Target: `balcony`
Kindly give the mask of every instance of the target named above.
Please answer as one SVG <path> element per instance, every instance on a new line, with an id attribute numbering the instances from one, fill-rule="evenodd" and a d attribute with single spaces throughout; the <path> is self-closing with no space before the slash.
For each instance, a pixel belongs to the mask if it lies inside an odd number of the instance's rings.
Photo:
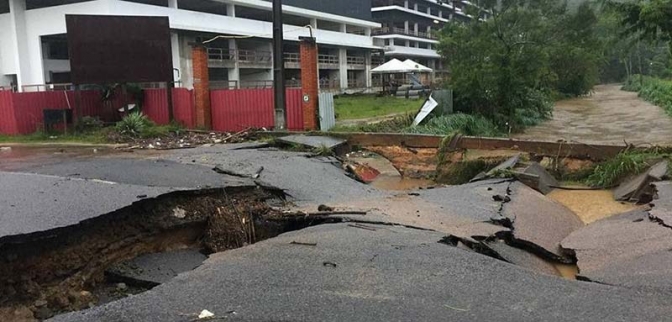
<path id="1" fill-rule="evenodd" d="M 347 68 L 349 69 L 362 70 L 366 68 L 366 61 L 365 57 L 353 56 L 348 56 L 346 61 L 347 63 Z"/>
<path id="2" fill-rule="evenodd" d="M 324 69 L 338 69 L 339 67 L 339 61 L 338 56 L 334 55 L 324 55 L 320 54 L 319 56 L 318 54 L 318 60 L 319 68 Z"/>
<path id="3" fill-rule="evenodd" d="M 257 67 L 268 68 L 272 67 L 272 54 L 270 51 L 242 50 L 215 48 L 208 48 L 207 51 L 209 61 L 208 62 L 209 67 L 218 68 L 234 68 L 236 62 L 242 67 Z"/>
<path id="4" fill-rule="evenodd" d="M 382 28 L 376 29 L 372 31 L 372 35 L 390 35 L 394 34 L 410 36 L 428 39 L 437 40 L 438 38 L 437 33 L 431 32 L 430 33 L 410 30 L 407 32 L 404 28 L 390 27 L 384 27 Z"/>

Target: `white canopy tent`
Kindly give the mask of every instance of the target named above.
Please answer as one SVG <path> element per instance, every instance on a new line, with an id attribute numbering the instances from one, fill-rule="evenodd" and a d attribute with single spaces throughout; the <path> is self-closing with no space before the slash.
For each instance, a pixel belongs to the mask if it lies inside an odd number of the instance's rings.
<path id="1" fill-rule="evenodd" d="M 430 73 L 434 70 L 430 68 L 416 62 L 412 60 L 408 59 L 402 63 L 412 68 L 416 69 L 416 71 L 421 72 L 426 72 Z"/>
<path id="2" fill-rule="evenodd" d="M 420 71 L 414 67 L 407 64 L 397 59 L 392 59 L 384 64 L 375 68 L 370 71 L 373 73 L 384 74 L 407 73 Z"/>

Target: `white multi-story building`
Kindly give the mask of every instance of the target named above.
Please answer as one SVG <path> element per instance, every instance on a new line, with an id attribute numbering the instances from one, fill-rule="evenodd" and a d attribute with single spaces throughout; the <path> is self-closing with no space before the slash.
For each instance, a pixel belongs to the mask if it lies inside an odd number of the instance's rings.
<path id="1" fill-rule="evenodd" d="M 68 56 L 65 14 L 166 16 L 170 19 L 174 76 L 184 87 L 193 87 L 191 54 L 191 44 L 220 36 L 224 37 L 208 43 L 210 75 L 211 85 L 223 87 L 252 87 L 269 86 L 272 79 L 272 36 L 271 1 L 265 0 L 0 0 L 0 86 L 14 86 L 19 90 L 32 90 L 31 85 L 68 83 L 70 67 Z M 374 40 L 371 36 L 372 29 L 379 28 L 381 24 L 371 21 L 371 3 L 367 0 L 284 0 L 284 52 L 288 84 L 298 83 L 300 78 L 298 41 L 300 36 L 309 36 L 311 26 L 319 46 L 319 68 L 321 87 L 338 89 L 372 87 L 370 71 L 380 47 L 374 45 Z"/>
<path id="2" fill-rule="evenodd" d="M 453 20 L 467 22 L 474 18 L 467 13 L 467 7 L 476 5 L 468 1 L 460 0 L 372 0 L 372 19 L 382 24 L 381 28 L 373 30 L 373 34 L 377 45 L 384 47 L 385 56 L 388 60 L 394 58 L 402 60 L 411 59 L 435 70 L 435 78 L 439 79 L 449 74 L 436 49 L 439 42 L 438 37 L 438 31 L 448 22 Z M 487 13 L 480 10 L 482 18 L 487 18 Z"/>

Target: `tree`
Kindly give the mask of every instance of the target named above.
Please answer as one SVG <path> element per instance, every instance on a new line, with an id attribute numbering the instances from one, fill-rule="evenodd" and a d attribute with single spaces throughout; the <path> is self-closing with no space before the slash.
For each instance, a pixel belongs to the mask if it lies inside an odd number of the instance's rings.
<path id="1" fill-rule="evenodd" d="M 519 130 L 551 114 L 552 91 L 562 91 L 569 95 L 583 95 L 591 89 L 597 78 L 600 47 L 593 30 L 597 20 L 589 6 L 570 15 L 565 2 L 546 0 L 493 0 L 479 2 L 491 13 L 486 21 L 474 20 L 465 24 L 455 23 L 449 24 L 442 30 L 438 49 L 449 65 L 452 73 L 449 84 L 455 92 L 456 109 L 463 112 L 483 115 L 497 123 L 514 131 Z"/>

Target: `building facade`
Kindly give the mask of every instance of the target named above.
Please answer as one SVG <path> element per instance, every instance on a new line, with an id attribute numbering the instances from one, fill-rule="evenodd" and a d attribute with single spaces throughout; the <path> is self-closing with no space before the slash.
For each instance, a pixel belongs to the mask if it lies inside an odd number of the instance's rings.
<path id="1" fill-rule="evenodd" d="M 410 59 L 433 69 L 434 71 L 433 81 L 439 81 L 448 75 L 448 71 L 436 49 L 438 42 L 438 32 L 449 21 L 459 21 L 466 22 L 475 18 L 467 13 L 469 5 L 478 8 L 472 2 L 457 0 L 372 0 L 372 17 L 374 21 L 381 23 L 381 28 L 373 30 L 373 36 L 375 40 L 375 44 L 384 48 L 386 60 L 396 58 L 400 60 Z M 481 11 L 481 19 L 487 18 L 486 13 Z"/>
<path id="2" fill-rule="evenodd" d="M 46 84 L 69 83 L 70 64 L 68 57 L 65 14 L 167 16 L 170 20 L 174 78 L 182 87 L 193 88 L 191 49 L 194 43 L 207 42 L 210 80 L 214 88 L 269 87 L 273 79 L 272 43 L 272 2 L 266 0 L 0 0 L 0 87 L 12 86 L 19 91 L 39 90 Z M 319 46 L 318 62 L 321 88 L 342 89 L 372 87 L 370 70 L 381 62 L 378 53 L 381 48 L 375 45 L 371 30 L 380 28 L 380 24 L 372 21 L 371 2 L 356 0 L 325 1 L 321 0 L 284 0 L 284 53 L 287 84 L 292 87 L 300 84 L 298 37 L 314 34 Z"/>

